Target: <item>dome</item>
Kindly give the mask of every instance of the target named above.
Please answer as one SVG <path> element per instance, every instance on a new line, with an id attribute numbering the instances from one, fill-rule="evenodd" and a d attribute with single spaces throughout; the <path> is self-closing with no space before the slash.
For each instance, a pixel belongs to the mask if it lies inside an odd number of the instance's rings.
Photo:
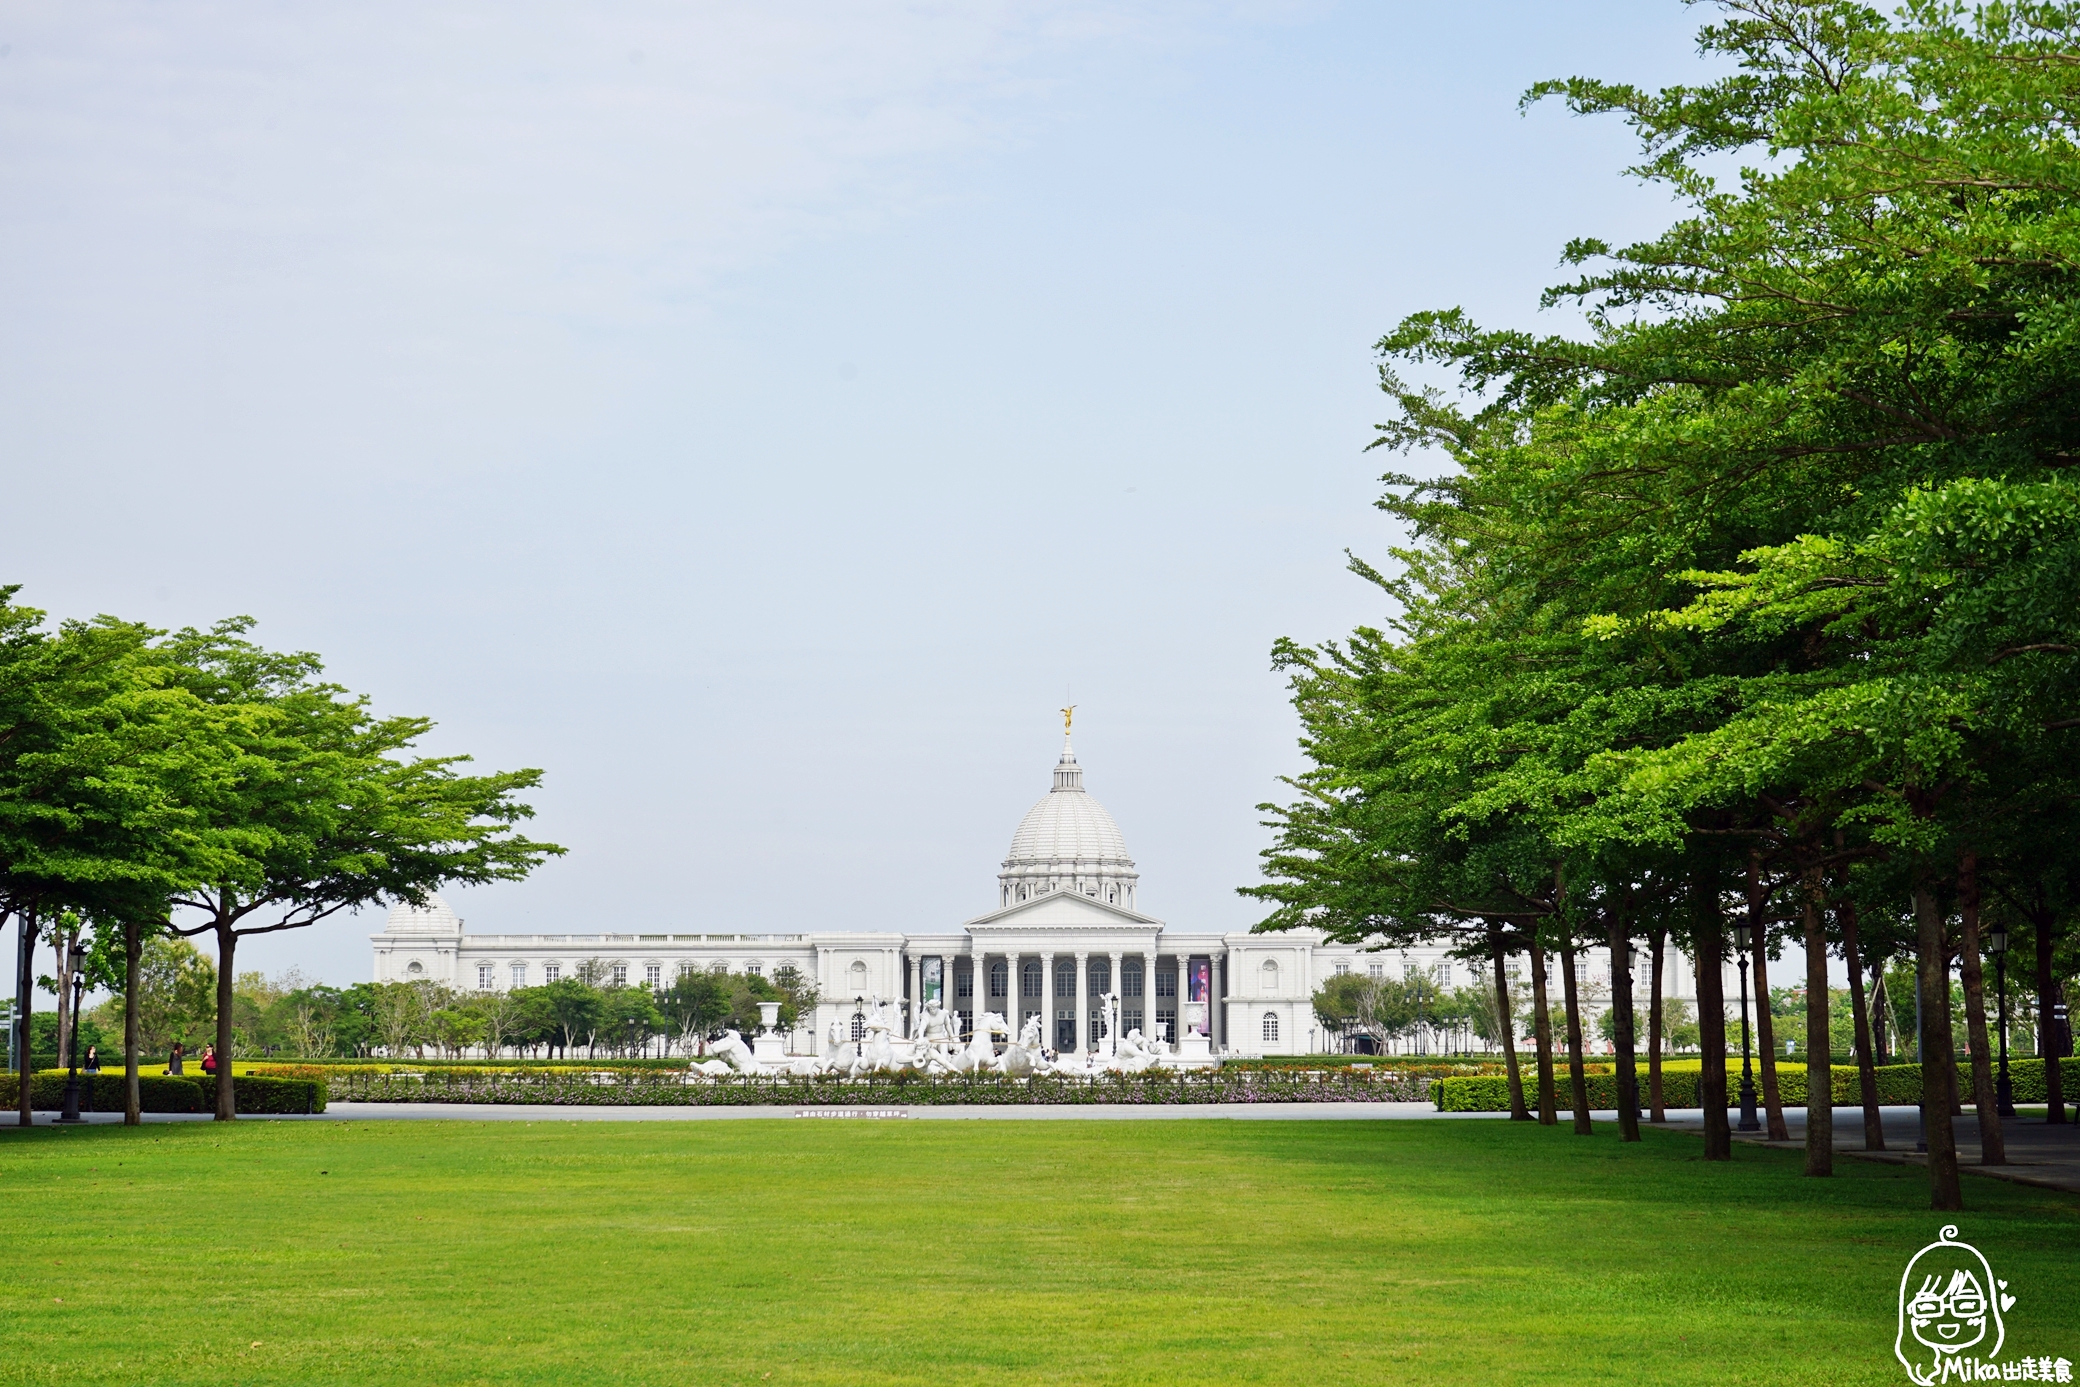
<path id="1" fill-rule="evenodd" d="M 1081 770 L 1066 735 L 1063 751 L 1055 768 L 1053 789 L 1029 810 L 1015 832 L 1000 877 L 1000 905 L 1009 905 L 1049 891 L 1076 890 L 1094 898 L 1132 909 L 1138 878 L 1120 831 L 1109 813 L 1084 789 Z"/>
<path id="2" fill-rule="evenodd" d="M 384 933 L 412 935 L 460 935 L 462 923 L 449 906 L 436 894 L 428 893 L 425 906 L 416 906 L 407 901 L 401 901 L 389 910 Z"/>

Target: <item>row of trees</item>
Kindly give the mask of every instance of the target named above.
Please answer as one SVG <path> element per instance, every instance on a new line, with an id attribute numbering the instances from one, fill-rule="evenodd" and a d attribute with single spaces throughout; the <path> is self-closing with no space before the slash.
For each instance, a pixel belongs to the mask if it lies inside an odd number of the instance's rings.
<path id="1" fill-rule="evenodd" d="M 237 943 L 252 935 L 301 928 L 365 907 L 423 899 L 438 886 L 519 879 L 560 848 L 516 832 L 532 811 L 519 797 L 539 784 L 539 771 L 465 774 L 466 757 L 413 754 L 432 724 L 421 717 L 377 717 L 364 699 L 325 679 L 318 656 L 270 651 L 249 640 L 245 618 L 170 634 L 111 617 L 52 624 L 0 588 L 0 919 L 18 922 L 18 1013 L 26 1020 L 34 1007 L 33 966 L 39 939 L 76 935 L 92 979 L 123 994 L 129 1120 L 138 1121 L 139 969 L 149 940 L 207 936 L 216 947 L 214 1044 L 226 1059 L 235 1054 Z M 230 1064 L 220 1067 L 215 1116 L 234 1117 Z M 19 1120 L 30 1121 L 29 1046 L 23 1045 Z"/>
<path id="2" fill-rule="evenodd" d="M 1697 970 L 1707 1158 L 1727 1159 L 1724 966 L 1746 931 L 1762 996 L 1772 942 L 1787 936 L 1804 946 L 1804 1051 L 1814 1065 L 1805 1170 L 1832 1172 L 1829 955 L 1845 959 L 1869 1145 L 1881 1146 L 1868 1011 L 1872 969 L 1905 958 L 1920 994 L 1932 1204 L 1959 1207 L 1952 1100 L 1975 1103 L 1986 1161 L 2004 1159 L 1989 1066 L 1986 943 L 2002 927 L 2044 1018 L 2061 1009 L 2080 885 L 2080 357 L 2071 338 L 2080 305 L 2080 4 L 1957 5 L 1910 0 L 1895 18 L 1847 0 L 1721 0 L 1699 43 L 1731 76 L 1657 91 L 1581 78 L 1539 84 L 1525 98 L 1623 118 L 1641 138 L 1639 173 L 1684 201 L 1683 218 L 1659 238 L 1618 248 L 1583 238 L 1565 250 L 1580 275 L 1544 300 L 1584 311 L 1584 331 L 1550 335 L 1482 329 L 1458 309 L 1415 314 L 1382 341 L 1382 383 L 1397 407 L 1378 444 L 1447 454 L 1453 467 L 1435 479 L 1393 474 L 1382 506 L 1411 536 L 1388 569 L 1353 562 L 1395 602 L 1393 621 L 1317 647 L 1280 643 L 1313 766 L 1274 817 L 1263 885 L 1271 928 L 1311 923 L 1342 939 L 1456 937 L 1461 956 L 1487 958 L 1500 1009 L 1510 1010 L 1505 959 L 1528 952 L 1537 1029 L 1535 1098 L 1527 1100 L 1507 1036 L 1515 1116 L 1557 1118 L 1544 958 L 1557 953 L 1575 1130 L 1589 1132 L 1573 955 L 1609 949 L 1624 1139 L 1637 1139 L 1631 959 L 1681 947 Z M 1952 978 L 1965 992 L 1970 1063 L 1953 1068 Z M 2045 1037 L 2051 1118 L 2064 1120 L 2060 1034 Z M 1763 1060 L 1772 1124 L 1782 1131 L 1772 1060 Z M 1458 381 L 1454 392 L 1405 383 L 1417 371 Z M 1778 1049 L 1764 1008 L 1760 1052 Z"/>
<path id="3" fill-rule="evenodd" d="M 308 980 L 293 970 L 271 981 L 255 971 L 238 975 L 233 984 L 233 1053 L 250 1056 L 311 1058 L 423 1055 L 430 1049 L 440 1057 L 565 1054 L 580 1046 L 588 1057 L 702 1052 L 708 1037 L 726 1025 L 748 1034 L 758 1026 L 760 1002 L 779 1002 L 781 1028 L 792 1029 L 818 1002 L 817 988 L 790 965 L 778 968 L 770 979 L 756 974 L 699 973 L 682 976 L 663 991 L 608 984 L 609 966 L 591 959 L 554 984 L 508 991 L 461 992 L 427 981 L 355 984 L 342 989 Z M 178 936 L 147 941 L 135 977 L 140 1052 L 161 1055 L 178 1041 L 194 1052 L 215 1029 L 215 970 L 209 959 Z M 122 1031 L 129 998 L 118 994 L 82 1018 L 80 1043 L 108 1045 Z M 68 1058 L 56 1043 L 61 1030 L 56 1015 L 39 1015 L 37 1054 Z"/>

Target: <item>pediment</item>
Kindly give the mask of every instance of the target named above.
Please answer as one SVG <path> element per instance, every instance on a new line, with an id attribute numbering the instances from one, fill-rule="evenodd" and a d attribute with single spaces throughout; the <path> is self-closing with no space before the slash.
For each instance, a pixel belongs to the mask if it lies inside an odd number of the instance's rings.
<path id="1" fill-rule="evenodd" d="M 1161 921 L 1118 906 L 1112 905 L 1074 891 L 1056 891 L 1042 894 L 967 921 L 964 927 L 969 930 L 993 930 L 1122 928 L 1143 929 L 1162 927 Z"/>

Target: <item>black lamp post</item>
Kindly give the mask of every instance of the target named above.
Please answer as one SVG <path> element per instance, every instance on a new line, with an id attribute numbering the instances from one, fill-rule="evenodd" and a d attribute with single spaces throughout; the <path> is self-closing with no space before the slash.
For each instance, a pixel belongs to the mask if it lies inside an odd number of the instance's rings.
<path id="1" fill-rule="evenodd" d="M 1997 1116 L 2016 1116 L 2010 1079 L 2007 1044 L 2007 1014 L 2005 990 L 2005 957 L 2009 943 L 2007 930 L 2004 925 L 1997 925 L 1988 931 L 1986 939 L 1987 950 L 1996 960 L 1999 1034 L 1998 1045 L 1998 1075 L 1996 1095 Z"/>
<path id="2" fill-rule="evenodd" d="M 857 1059 L 863 1060 L 865 1023 L 863 995 L 855 995 L 855 1011 L 852 1021 L 852 1032 Z"/>
<path id="3" fill-rule="evenodd" d="M 1756 1111 L 1756 1091 L 1753 1083 L 1748 1010 L 1748 983 L 1749 951 L 1753 942 L 1753 932 L 1750 924 L 1736 924 L 1733 931 L 1738 958 L 1740 984 L 1743 1069 L 1740 1090 L 1741 1115 L 1736 1129 L 1747 1133 L 1761 1130 Z"/>
<path id="4" fill-rule="evenodd" d="M 60 983 L 61 988 L 69 983 L 72 990 L 71 1033 L 67 1082 L 64 1091 L 62 1111 L 58 1121 L 68 1123 L 83 1122 L 80 1110 L 79 1052 L 79 1011 L 83 993 L 84 976 L 83 961 L 78 943 L 75 939 L 69 946 L 67 954 L 67 978 Z"/>

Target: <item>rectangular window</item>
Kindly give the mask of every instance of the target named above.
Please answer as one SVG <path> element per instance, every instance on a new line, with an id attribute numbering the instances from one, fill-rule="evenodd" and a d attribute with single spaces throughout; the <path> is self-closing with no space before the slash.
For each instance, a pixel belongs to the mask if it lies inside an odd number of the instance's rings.
<path id="1" fill-rule="evenodd" d="M 1452 964 L 1448 961 L 1438 964 L 1437 973 L 1439 987 L 1448 988 L 1453 987 L 1453 971 Z"/>
<path id="2" fill-rule="evenodd" d="M 1404 963 L 1403 967 L 1404 975 L 1404 982 L 1417 980 L 1421 975 L 1423 970 L 1415 963 Z"/>
<path id="3" fill-rule="evenodd" d="M 1122 1017 L 1122 1030 L 1137 1030 L 1143 1027 L 1143 1011 L 1137 1008 L 1123 1010 Z"/>
<path id="4" fill-rule="evenodd" d="M 1169 1041 L 1177 1040 L 1176 1015 L 1174 1008 L 1165 1009 L 1159 1007 L 1155 1013 L 1157 1033 L 1157 1038 Z"/>
<path id="5" fill-rule="evenodd" d="M 1376 963 L 1369 965 L 1368 971 L 1369 976 L 1374 979 L 1384 980 L 1385 971 L 1384 965 Z"/>
<path id="6" fill-rule="evenodd" d="M 477 985 L 479 990 L 491 990 L 493 983 L 493 965 L 479 965 L 477 972 Z"/>
<path id="7" fill-rule="evenodd" d="M 965 974 L 956 973 L 956 999 L 971 999 L 973 995 L 973 972 Z"/>
<path id="8" fill-rule="evenodd" d="M 1335 962 L 1333 970 L 1335 976 L 1346 976 L 1350 971 L 1350 965 L 1349 961 L 1340 959 Z"/>
<path id="9" fill-rule="evenodd" d="M 1166 972 L 1159 970 L 1156 974 L 1156 982 L 1155 995 L 1160 998 L 1168 997 L 1173 999 L 1176 995 L 1176 974 L 1174 970 Z M 1159 1016 L 1163 1014 L 1159 1011 Z"/>
<path id="10" fill-rule="evenodd" d="M 627 965 L 623 963 L 615 963 L 611 969 L 611 982 L 613 986 L 618 987 L 625 986 L 627 981 Z"/>
<path id="11" fill-rule="evenodd" d="M 545 983 L 554 984 L 560 980 L 560 966 L 554 963 L 545 965 L 544 971 Z"/>
<path id="12" fill-rule="evenodd" d="M 526 965 L 522 963 L 514 963 L 510 968 L 511 988 L 521 988 L 525 986 L 526 972 Z"/>
<path id="13" fill-rule="evenodd" d="M 662 965 L 651 964 L 646 966 L 645 972 L 647 985 L 654 991 L 662 986 Z"/>
<path id="14" fill-rule="evenodd" d="M 758 961 L 751 961 L 746 964 L 745 971 L 750 976 L 762 976 L 762 964 Z"/>

